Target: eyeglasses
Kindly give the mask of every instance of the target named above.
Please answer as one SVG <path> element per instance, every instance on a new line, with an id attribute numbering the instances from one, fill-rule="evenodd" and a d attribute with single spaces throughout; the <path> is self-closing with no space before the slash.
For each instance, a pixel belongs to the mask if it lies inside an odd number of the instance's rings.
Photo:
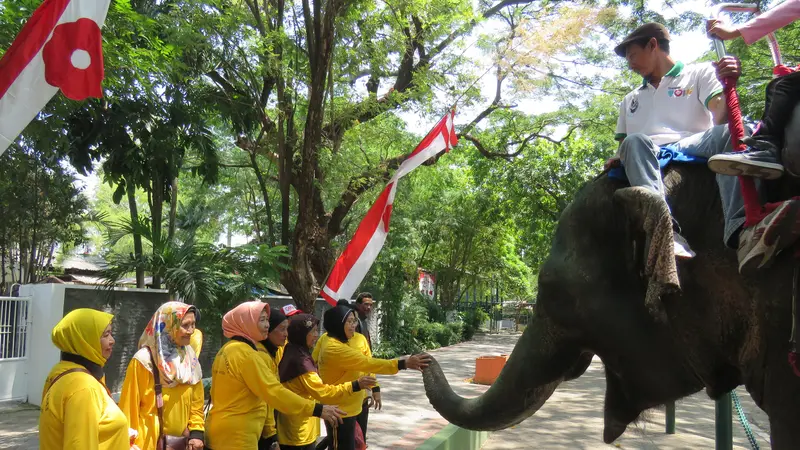
<path id="1" fill-rule="evenodd" d="M 354 318 L 347 319 L 345 323 L 350 324 L 357 324 L 358 322 L 358 320 Z"/>

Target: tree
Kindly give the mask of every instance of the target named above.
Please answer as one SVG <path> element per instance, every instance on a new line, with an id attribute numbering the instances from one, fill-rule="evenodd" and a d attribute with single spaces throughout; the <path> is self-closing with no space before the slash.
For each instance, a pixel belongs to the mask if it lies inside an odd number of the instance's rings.
<path id="1" fill-rule="evenodd" d="M 306 1 L 295 4 L 280 1 L 261 3 L 247 0 L 241 5 L 215 6 L 209 15 L 207 5 L 184 5 L 182 12 L 198 25 L 197 33 L 207 35 L 217 56 L 208 64 L 209 96 L 216 101 L 238 145 L 248 156 L 259 181 L 266 211 L 266 241 L 289 245 L 292 254 L 280 278 L 301 308 L 309 308 L 336 255 L 332 241 L 343 233 L 345 220 L 358 199 L 370 189 L 385 182 L 410 149 L 375 160 L 361 171 L 350 175 L 342 190 L 326 189 L 330 172 L 356 149 L 344 147 L 347 132 L 361 133 L 365 124 L 390 111 L 420 103 L 433 103 L 435 89 L 445 89 L 451 102 L 465 89 L 474 100 L 467 71 L 452 77 L 448 69 L 468 61 L 452 47 L 484 20 L 500 16 L 510 23 L 511 31 L 499 41 L 513 43 L 518 20 L 536 18 L 535 1 L 505 0 L 492 5 L 484 3 L 476 13 L 468 4 L 436 1 L 419 4 L 399 3 Z M 276 165 L 280 196 L 279 202 L 268 196 L 258 155 Z M 274 203 L 280 204 L 279 226 L 272 222 Z M 493 109 L 478 117 L 469 129 L 503 105 L 493 104 Z M 433 116 L 443 114 L 444 108 L 422 107 Z M 543 53 L 558 51 L 558 45 L 538 50 Z"/>
<path id="2" fill-rule="evenodd" d="M 87 211 L 88 204 L 86 199 L 73 184 L 74 179 L 56 159 L 46 157 L 41 153 L 30 149 L 40 143 L 24 141 L 19 145 L 14 145 L 0 157 L 0 218 L 0 277 L 0 292 L 8 292 L 12 283 L 35 283 L 51 270 L 57 248 L 68 248 L 83 242 L 85 232 L 80 225 Z"/>

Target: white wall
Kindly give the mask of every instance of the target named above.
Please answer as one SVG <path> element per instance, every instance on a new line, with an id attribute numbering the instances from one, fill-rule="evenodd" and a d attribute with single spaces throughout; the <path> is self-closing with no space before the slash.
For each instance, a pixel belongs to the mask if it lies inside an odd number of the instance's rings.
<path id="1" fill-rule="evenodd" d="M 32 323 L 29 331 L 30 343 L 27 363 L 27 401 L 32 404 L 40 406 L 42 390 L 47 376 L 51 369 L 60 360 L 60 351 L 51 343 L 50 332 L 63 316 L 64 291 L 67 285 L 61 284 L 40 284 L 38 285 L 23 285 L 20 289 L 20 296 L 32 298 L 29 312 Z"/>
<path id="2" fill-rule="evenodd" d="M 5 401 L 25 401 L 27 397 L 27 367 L 30 359 L 20 359 L 8 361 L 0 361 L 0 402 Z"/>

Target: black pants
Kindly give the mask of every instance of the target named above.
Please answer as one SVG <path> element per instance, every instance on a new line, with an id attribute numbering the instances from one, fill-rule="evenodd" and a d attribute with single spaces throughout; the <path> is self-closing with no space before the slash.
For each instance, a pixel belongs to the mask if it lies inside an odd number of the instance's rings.
<path id="1" fill-rule="evenodd" d="M 258 450 L 270 450 L 270 448 L 274 442 L 277 442 L 277 435 L 274 435 L 267 438 L 260 438 L 258 442 Z"/>
<path id="2" fill-rule="evenodd" d="M 362 409 L 361 413 L 357 416 L 357 421 L 361 428 L 363 434 L 364 442 L 366 443 L 369 408 L 367 401 L 366 399 L 362 405 Z"/>
<path id="3" fill-rule="evenodd" d="M 314 450 L 316 449 L 316 445 L 315 443 L 311 443 L 306 445 L 300 446 L 280 445 L 281 450 Z"/>
<path id="4" fill-rule="evenodd" d="M 800 72 L 794 72 L 770 81 L 766 89 L 765 109 L 761 121 L 761 125 L 753 135 L 757 139 L 770 141 L 781 150 L 785 143 L 785 129 L 791 119 L 794 109 L 800 102 Z"/>
<path id="5" fill-rule="evenodd" d="M 327 437 L 316 448 L 319 450 L 326 447 L 321 447 L 327 440 L 328 444 L 328 450 L 355 450 L 355 426 L 358 416 L 354 416 L 352 417 L 344 418 L 343 423 L 338 426 L 335 431 L 333 429 L 328 422 L 325 422 Z M 336 436 L 336 440 L 335 445 L 332 437 Z"/>

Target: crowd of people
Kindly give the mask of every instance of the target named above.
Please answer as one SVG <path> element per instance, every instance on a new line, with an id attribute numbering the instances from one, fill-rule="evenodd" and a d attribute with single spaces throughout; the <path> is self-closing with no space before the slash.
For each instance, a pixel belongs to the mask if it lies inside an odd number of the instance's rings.
<path id="1" fill-rule="evenodd" d="M 243 302 L 224 315 L 221 329 L 228 340 L 217 353 L 212 363 L 210 400 L 204 397 L 203 374 L 198 358 L 202 348 L 202 334 L 197 327 L 201 312 L 194 306 L 174 301 L 159 306 L 138 341 L 138 349 L 127 366 L 118 405 L 105 384 L 103 367 L 113 351 L 112 315 L 92 309 L 77 309 L 68 313 L 52 330 L 52 342 L 61 352 L 61 359 L 48 374 L 42 394 L 40 422 L 40 447 L 44 450 L 59 449 L 138 450 L 270 450 L 355 449 L 357 440 L 364 448 L 369 407 L 382 407 L 375 374 L 393 375 L 404 369 L 423 370 L 431 358 L 424 354 L 389 360 L 373 358 L 366 320 L 374 302 L 370 294 L 360 294 L 354 306 L 344 299 L 323 314 L 325 333 L 320 337 L 320 319 L 288 305 L 278 310 L 259 300 Z M 325 421 L 327 437 L 317 444 L 321 434 L 320 418 Z"/>

